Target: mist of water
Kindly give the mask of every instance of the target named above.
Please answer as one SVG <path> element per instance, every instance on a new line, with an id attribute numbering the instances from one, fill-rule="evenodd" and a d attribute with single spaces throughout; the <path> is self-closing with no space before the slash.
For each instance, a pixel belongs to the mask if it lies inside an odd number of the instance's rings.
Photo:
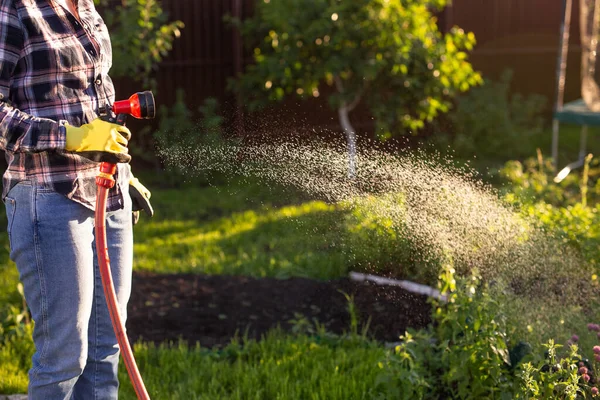
<path id="1" fill-rule="evenodd" d="M 360 207 L 380 219 L 390 222 L 397 235 L 410 243 L 412 261 L 424 268 L 435 268 L 444 262 L 452 262 L 456 270 L 463 275 L 476 268 L 483 278 L 503 291 L 534 299 L 544 299 L 544 304 L 575 304 L 581 295 L 581 280 L 572 277 L 585 276 L 586 265 L 578 256 L 500 200 L 496 191 L 476 178 L 474 173 L 449 166 L 440 156 L 426 152 L 400 152 L 392 154 L 372 148 L 358 152 L 357 174 L 352 180 L 347 177 L 347 155 L 345 150 L 321 143 L 301 144 L 297 142 L 251 146 L 222 142 L 193 149 L 184 146 L 165 149 L 160 153 L 168 163 L 191 174 L 200 174 L 207 170 L 258 178 L 264 181 L 293 186 L 329 202 L 341 204 L 349 208 Z"/>

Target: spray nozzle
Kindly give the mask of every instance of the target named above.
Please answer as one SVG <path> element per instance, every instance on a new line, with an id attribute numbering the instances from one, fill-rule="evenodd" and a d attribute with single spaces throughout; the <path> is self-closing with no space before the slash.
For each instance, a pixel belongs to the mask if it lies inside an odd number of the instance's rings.
<path id="1" fill-rule="evenodd" d="M 139 119 L 150 119 L 154 118 L 156 113 L 154 99 L 153 95 L 151 91 L 145 91 L 136 93 L 126 100 L 116 101 L 113 105 L 112 109 L 115 114 L 127 114 Z"/>
<path id="2" fill-rule="evenodd" d="M 151 119 L 155 118 L 156 112 L 154 97 L 151 91 L 144 91 L 133 94 L 129 99 L 116 101 L 112 106 L 108 105 L 101 108 L 99 114 L 111 122 L 115 120 L 114 115 L 112 116 L 109 114 L 116 114 L 116 120 L 124 123 L 125 118 L 130 115 L 139 119 Z"/>

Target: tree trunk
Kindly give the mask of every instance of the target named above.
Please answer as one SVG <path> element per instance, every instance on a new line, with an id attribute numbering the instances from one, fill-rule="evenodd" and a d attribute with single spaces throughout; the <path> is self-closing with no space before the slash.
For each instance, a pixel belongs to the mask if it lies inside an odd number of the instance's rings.
<path id="1" fill-rule="evenodd" d="M 356 174 L 356 132 L 350 122 L 349 115 L 349 107 L 344 104 L 338 110 L 338 114 L 340 122 L 346 136 L 347 141 L 348 161 L 348 177 L 352 179 Z"/>
<path id="2" fill-rule="evenodd" d="M 355 95 L 354 100 L 349 104 L 344 100 L 338 109 L 339 120 L 347 140 L 348 158 L 348 178 L 353 179 L 356 174 L 356 132 L 350 122 L 349 114 L 360 102 L 362 95 L 362 91 Z M 342 94 L 345 92 L 342 80 L 339 76 L 335 76 L 334 79 L 338 92 Z"/>

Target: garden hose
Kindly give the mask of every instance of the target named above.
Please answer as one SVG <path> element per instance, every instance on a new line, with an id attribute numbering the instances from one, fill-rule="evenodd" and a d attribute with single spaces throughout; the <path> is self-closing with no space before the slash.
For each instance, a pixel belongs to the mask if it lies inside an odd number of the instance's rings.
<path id="1" fill-rule="evenodd" d="M 112 324 L 127 371 L 138 399 L 143 400 L 150 400 L 149 396 L 136 363 L 131 346 L 125 332 L 125 326 L 118 307 L 117 298 L 111 273 L 106 234 L 106 208 L 108 192 L 115 184 L 114 176 L 117 166 L 103 161 L 100 165 L 100 174 L 96 177 L 97 191 L 95 217 L 95 235 L 97 254 L 102 284 Z M 151 92 L 141 92 L 132 96 L 127 100 L 115 102 L 111 109 L 103 109 L 100 113 L 105 115 L 113 113 L 116 117 L 108 115 L 106 119 L 110 122 L 118 123 L 124 125 L 127 115 L 131 115 L 137 118 L 153 118 L 155 114 L 154 99 Z"/>

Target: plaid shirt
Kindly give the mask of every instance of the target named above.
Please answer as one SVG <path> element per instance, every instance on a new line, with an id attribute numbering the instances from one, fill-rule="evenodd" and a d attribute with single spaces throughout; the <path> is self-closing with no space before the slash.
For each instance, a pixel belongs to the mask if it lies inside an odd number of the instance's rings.
<path id="1" fill-rule="evenodd" d="M 79 21 L 67 10 L 52 0 L 0 0 L 0 148 L 5 151 L 8 167 L 3 177 L 3 200 L 12 187 L 21 181 L 28 180 L 39 186 L 53 190 L 93 210 L 96 192 L 95 177 L 98 173 L 98 164 L 73 153 L 65 152 L 66 131 L 64 124 L 79 126 L 96 118 L 100 106 L 114 103 L 114 88 L 108 72 L 112 64 L 112 49 L 106 26 L 94 7 L 93 0 L 79 0 Z M 123 208 L 123 199 L 121 188 L 129 176 L 129 165 L 119 164 L 117 184 L 109 193 L 108 211 Z"/>

